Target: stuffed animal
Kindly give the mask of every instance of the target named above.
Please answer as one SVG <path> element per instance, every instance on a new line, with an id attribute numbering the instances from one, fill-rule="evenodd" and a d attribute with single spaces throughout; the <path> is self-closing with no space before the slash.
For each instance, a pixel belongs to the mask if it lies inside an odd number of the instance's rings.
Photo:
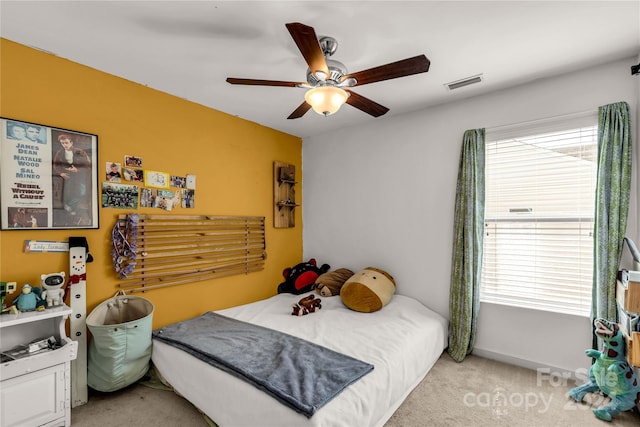
<path id="1" fill-rule="evenodd" d="M 622 332 L 618 324 L 599 318 L 594 321 L 595 334 L 604 341 L 602 352 L 592 349 L 586 350 L 587 356 L 596 359 L 589 369 L 589 382 L 568 391 L 568 396 L 580 403 L 587 393 L 601 391 L 612 400 L 607 405 L 593 410 L 596 417 L 605 421 L 609 421 L 620 412 L 629 410 L 638 405 L 640 410 L 640 381 L 637 375 L 627 361 L 625 356 L 626 350 L 626 343 Z"/>
<path id="2" fill-rule="evenodd" d="M 41 286 L 45 289 L 42 293 L 41 298 L 46 301 L 48 307 L 56 306 L 63 304 L 65 292 L 64 286 L 65 280 L 65 272 L 59 272 L 61 273 L 45 274 L 41 274 Z"/>
<path id="3" fill-rule="evenodd" d="M 392 276 L 383 270 L 372 267 L 368 267 L 348 278 L 342 287 L 340 293 L 343 303 L 349 308 L 353 310 L 368 313 L 377 311 L 389 303 L 395 291 L 395 282 Z"/>
<path id="4" fill-rule="evenodd" d="M 292 305 L 293 308 L 292 315 L 297 316 L 302 316 L 316 311 L 322 308 L 320 298 L 315 298 L 315 295 L 312 294 L 308 296 L 303 298 L 299 302 Z"/>
<path id="5" fill-rule="evenodd" d="M 21 290 L 21 294 L 14 299 L 13 303 L 17 308 L 20 312 L 28 311 L 32 311 L 36 310 L 41 311 L 45 309 L 44 303 L 40 297 L 41 289 L 38 287 L 33 288 L 30 284 L 24 284 Z"/>
<path id="6" fill-rule="evenodd" d="M 316 279 L 322 274 L 330 270 L 330 266 L 324 263 L 321 267 L 317 267 L 316 259 L 312 258 L 307 262 L 302 262 L 290 268 L 286 268 L 282 273 L 285 281 L 278 286 L 277 290 L 278 294 L 283 293 L 290 293 L 298 295 L 312 290 Z"/>
<path id="7" fill-rule="evenodd" d="M 354 274 L 351 270 L 344 268 L 339 268 L 339 269 L 321 274 L 316 280 L 314 286 L 319 294 L 325 297 L 336 296 L 340 294 L 340 290 L 347 279 L 348 279 Z"/>
<path id="8" fill-rule="evenodd" d="M 7 294 L 12 294 L 15 292 L 17 284 L 16 282 L 1 282 L 0 280 L 0 305 L 3 313 L 5 310 L 5 304 L 4 306 L 5 299 Z"/>
<path id="9" fill-rule="evenodd" d="M 312 294 L 313 295 L 311 295 L 305 299 L 301 300 L 300 305 L 301 305 L 306 308 L 309 313 L 312 313 L 322 308 L 321 301 L 321 299 L 317 298 Z"/>

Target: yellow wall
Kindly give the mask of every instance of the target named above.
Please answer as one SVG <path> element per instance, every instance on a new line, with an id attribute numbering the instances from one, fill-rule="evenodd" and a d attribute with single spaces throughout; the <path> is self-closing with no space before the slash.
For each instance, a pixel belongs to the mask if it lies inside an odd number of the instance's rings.
<path id="1" fill-rule="evenodd" d="M 4 39 L 0 39 L 0 116 L 98 135 L 98 170 L 100 181 L 105 174 L 105 161 L 123 162 L 124 154 L 142 156 L 145 168 L 177 175 L 191 173 L 197 176 L 195 209 L 175 209 L 173 214 L 246 215 L 266 217 L 267 258 L 264 271 L 140 293 L 155 304 L 154 327 L 195 316 L 205 311 L 246 303 L 273 295 L 282 278 L 281 270 L 302 260 L 302 233 L 300 208 L 296 213 L 296 228 L 273 229 L 273 161 L 281 161 L 294 164 L 300 181 L 302 143 L 300 139 L 143 86 Z M 0 280 L 37 285 L 41 273 L 68 271 L 68 253 L 23 253 L 24 239 L 67 241 L 69 236 L 86 236 L 95 262 L 87 264 L 87 312 L 117 292 L 118 278 L 113 270 L 110 252 L 110 233 L 117 215 L 133 211 L 109 208 L 100 208 L 100 230 L 28 230 L 0 232 Z M 160 209 L 140 208 L 138 212 L 144 214 L 162 214 Z"/>

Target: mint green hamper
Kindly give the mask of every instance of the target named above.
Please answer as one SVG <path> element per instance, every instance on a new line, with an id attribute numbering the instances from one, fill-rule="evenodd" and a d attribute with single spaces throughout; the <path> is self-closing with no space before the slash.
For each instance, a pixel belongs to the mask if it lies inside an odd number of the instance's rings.
<path id="1" fill-rule="evenodd" d="M 88 350 L 88 368 L 87 383 L 93 389 L 104 392 L 109 392 L 121 389 L 135 382 L 144 376 L 148 370 L 152 348 L 152 320 L 154 308 L 153 304 L 145 298 L 118 294 L 112 298 L 101 303 L 87 316 L 86 323 L 88 328 L 92 335 Z"/>

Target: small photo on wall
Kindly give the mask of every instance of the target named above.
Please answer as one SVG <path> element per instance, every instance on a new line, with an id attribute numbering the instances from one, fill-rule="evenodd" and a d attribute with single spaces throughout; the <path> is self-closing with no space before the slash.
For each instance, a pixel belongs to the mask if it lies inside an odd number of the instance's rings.
<path id="1" fill-rule="evenodd" d="M 169 174 L 155 171 L 145 170 L 145 184 L 150 187 L 165 188 L 169 188 Z"/>
<path id="2" fill-rule="evenodd" d="M 186 177 L 176 176 L 172 175 L 171 177 L 170 184 L 171 187 L 184 188 L 185 188 L 186 182 Z"/>
<path id="3" fill-rule="evenodd" d="M 174 192 L 174 195 L 172 201 L 173 208 L 176 208 L 181 207 L 181 190 L 178 190 Z"/>
<path id="4" fill-rule="evenodd" d="M 124 167 L 123 172 L 124 180 L 127 181 L 138 182 L 143 183 L 144 181 L 144 173 L 142 169 L 136 169 Z"/>
<path id="5" fill-rule="evenodd" d="M 125 155 L 125 166 L 137 168 L 141 168 L 143 166 L 143 162 L 141 157 L 135 156 Z"/>
<path id="6" fill-rule="evenodd" d="M 159 189 L 157 193 L 156 203 L 156 207 L 165 210 L 169 211 L 173 209 L 173 204 L 174 192 L 170 190 L 163 190 Z"/>
<path id="7" fill-rule="evenodd" d="M 159 197 L 157 197 L 155 203 L 155 207 L 166 211 L 171 211 L 172 209 L 172 204 L 171 199 L 167 199 Z"/>
<path id="8" fill-rule="evenodd" d="M 182 190 L 182 208 L 194 208 L 195 206 L 195 190 L 184 189 L 186 190 Z"/>
<path id="9" fill-rule="evenodd" d="M 157 196 L 157 190 L 149 188 L 141 188 L 140 197 L 140 207 L 155 207 L 155 200 Z"/>
<path id="10" fill-rule="evenodd" d="M 185 186 L 187 189 L 195 190 L 196 188 L 196 175 L 192 174 L 188 174 L 186 177 L 186 181 Z"/>
<path id="11" fill-rule="evenodd" d="M 121 164 L 114 162 L 106 162 L 106 181 L 113 182 L 121 182 Z"/>
<path id="12" fill-rule="evenodd" d="M 104 182 L 102 185 L 102 207 L 107 208 L 137 209 L 138 205 L 139 187 L 135 185 L 119 184 Z"/>

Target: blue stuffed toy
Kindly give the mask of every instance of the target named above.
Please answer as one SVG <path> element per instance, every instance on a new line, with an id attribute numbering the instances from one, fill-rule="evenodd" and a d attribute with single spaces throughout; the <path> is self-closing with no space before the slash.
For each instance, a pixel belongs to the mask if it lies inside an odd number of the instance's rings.
<path id="1" fill-rule="evenodd" d="M 308 262 L 303 262 L 298 264 L 293 267 L 284 268 L 283 275 L 285 281 L 280 284 L 277 289 L 278 294 L 283 293 L 290 293 L 298 295 L 313 290 L 316 279 L 322 274 L 329 271 L 330 267 L 328 264 L 324 264 L 319 268 L 315 259 L 311 258 Z"/>
<path id="2" fill-rule="evenodd" d="M 640 409 L 640 381 L 634 370 L 626 360 L 626 343 L 622 332 L 618 324 L 599 318 L 594 321 L 595 331 L 596 336 L 602 339 L 604 343 L 602 351 L 590 349 L 586 350 L 586 355 L 595 359 L 589 371 L 589 382 L 570 390 L 567 395 L 580 403 L 586 394 L 600 390 L 611 399 L 610 404 L 593 410 L 596 417 L 605 421 L 611 421 L 612 417 L 623 411 L 632 410 L 637 404 Z"/>
<path id="3" fill-rule="evenodd" d="M 28 284 L 24 284 L 21 290 L 21 294 L 14 299 L 13 304 L 16 305 L 17 309 L 22 312 L 28 311 L 32 311 L 36 310 L 40 311 L 45 309 L 45 302 L 40 298 L 41 292 L 41 288 L 35 286 L 35 288 Z"/>

